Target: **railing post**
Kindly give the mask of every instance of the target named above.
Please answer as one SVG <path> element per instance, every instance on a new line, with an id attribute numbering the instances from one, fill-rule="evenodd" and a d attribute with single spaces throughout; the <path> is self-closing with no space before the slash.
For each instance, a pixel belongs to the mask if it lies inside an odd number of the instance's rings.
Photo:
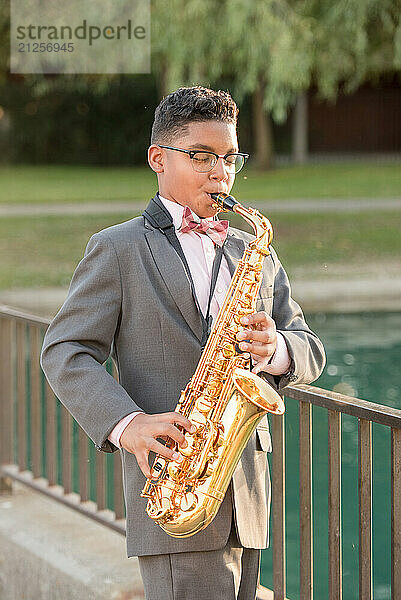
<path id="1" fill-rule="evenodd" d="M 78 433 L 78 445 L 79 467 L 79 491 L 81 502 L 85 502 L 89 500 L 89 482 L 88 461 L 88 437 L 84 431 L 80 426 Z"/>
<path id="2" fill-rule="evenodd" d="M 272 422 L 274 450 L 272 455 L 273 459 L 272 503 L 273 517 L 273 548 L 274 600 L 285 600 L 286 594 L 286 562 L 285 529 L 285 421 L 283 416 L 279 415 L 272 415 Z"/>
<path id="3" fill-rule="evenodd" d="M 372 455 L 371 438 L 372 422 L 365 419 L 358 419 L 358 444 L 359 466 L 359 524 L 359 596 L 360 600 L 371 600 L 372 596 Z"/>
<path id="4" fill-rule="evenodd" d="M 19 470 L 24 472 L 27 468 L 27 414 L 26 405 L 27 401 L 26 394 L 26 324 L 21 321 L 17 321 L 16 326 L 16 358 L 17 380 L 16 389 L 17 415 L 17 449 Z"/>
<path id="5" fill-rule="evenodd" d="M 300 508 L 300 596 L 301 600 L 313 600 L 313 523 L 312 500 L 312 406 L 307 402 L 299 402 L 299 442 L 300 464 L 299 474 L 300 484 L 300 492 L 299 496 Z"/>
<path id="6" fill-rule="evenodd" d="M 117 520 L 123 519 L 125 515 L 125 509 L 123 493 L 123 479 L 121 458 L 119 452 L 114 452 L 114 471 L 113 475 L 114 491 L 114 509 L 116 521 Z"/>
<path id="7" fill-rule="evenodd" d="M 97 510 L 101 511 L 106 508 L 106 458 L 104 453 L 100 451 L 96 451 L 96 459 L 95 463 L 96 467 L 96 498 Z"/>
<path id="8" fill-rule="evenodd" d="M 328 522 L 328 541 L 329 551 L 328 555 L 329 589 L 329 600 L 342 600 L 342 557 L 341 534 L 341 413 L 336 411 L 328 410 Z"/>
<path id="9" fill-rule="evenodd" d="M 13 414 L 13 381 L 12 358 L 12 339 L 13 323 L 11 318 L 7 317 L 0 317 L 0 428 L 0 466 L 13 463 L 13 427 L 14 423 Z M 1 475 L 0 471 L 0 493 L 12 493 L 12 488 L 11 478 Z"/>
<path id="10" fill-rule="evenodd" d="M 391 564 L 391 600 L 398 600 L 401 596 L 401 497 L 401 429 L 392 428 L 391 431 Z"/>
<path id="11" fill-rule="evenodd" d="M 53 392 L 49 384 L 46 379 L 45 384 L 45 395 L 46 417 L 46 458 L 47 478 L 50 486 L 57 484 L 57 441 L 56 418 L 56 400 Z"/>
<path id="12" fill-rule="evenodd" d="M 64 490 L 64 494 L 70 494 L 72 491 L 72 458 L 71 454 L 72 450 L 72 426 L 71 415 L 63 405 L 61 415 L 62 443 L 62 485 Z"/>
<path id="13" fill-rule="evenodd" d="M 40 379 L 39 349 L 40 345 L 40 331 L 38 326 L 32 325 L 30 329 L 30 342 L 31 364 L 31 439 L 32 461 L 32 471 L 35 478 L 41 477 L 42 473 L 41 463 L 42 453 L 42 421 Z"/>

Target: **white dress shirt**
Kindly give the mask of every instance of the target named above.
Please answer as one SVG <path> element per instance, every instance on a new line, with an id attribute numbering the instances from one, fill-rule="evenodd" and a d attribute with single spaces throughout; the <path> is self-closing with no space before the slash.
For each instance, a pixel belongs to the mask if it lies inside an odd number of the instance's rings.
<path id="1" fill-rule="evenodd" d="M 176 232 L 191 273 L 197 298 L 201 311 L 205 316 L 209 297 L 212 268 L 215 255 L 215 249 L 214 242 L 206 234 L 193 231 L 186 233 L 180 232 L 184 207 L 159 195 L 160 199 L 172 217 Z M 273 358 L 269 357 L 262 359 L 255 355 L 251 355 L 256 366 L 251 370 L 255 373 L 263 371 L 273 375 L 280 375 L 288 371 L 290 364 L 290 356 L 283 336 L 277 331 L 277 345 Z M 226 259 L 223 255 L 214 293 L 211 303 L 210 314 L 215 319 L 225 299 L 231 280 L 231 276 Z M 120 449 L 120 438 L 124 430 L 136 415 L 141 413 L 136 411 L 123 418 L 114 428 L 109 436 L 109 440 Z"/>

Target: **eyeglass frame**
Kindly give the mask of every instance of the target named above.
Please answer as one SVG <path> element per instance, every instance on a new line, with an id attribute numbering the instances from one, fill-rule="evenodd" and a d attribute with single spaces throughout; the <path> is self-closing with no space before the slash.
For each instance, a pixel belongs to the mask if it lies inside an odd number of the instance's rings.
<path id="1" fill-rule="evenodd" d="M 243 157 L 244 161 L 241 167 L 238 171 L 234 171 L 234 175 L 241 171 L 246 161 L 250 156 L 248 153 L 234 152 L 229 152 L 224 155 L 219 155 L 213 151 L 205 150 L 188 150 L 175 147 L 167 146 L 168 145 L 157 144 L 159 147 L 173 150 L 188 154 L 191 160 L 191 163 L 195 171 L 201 173 L 207 173 L 211 171 L 215 167 L 217 163 L 219 158 L 225 159 L 231 155 L 238 155 Z M 195 154 L 201 152 L 211 154 L 216 157 L 216 161 L 214 165 L 207 171 L 197 171 L 193 165 L 192 159 Z"/>

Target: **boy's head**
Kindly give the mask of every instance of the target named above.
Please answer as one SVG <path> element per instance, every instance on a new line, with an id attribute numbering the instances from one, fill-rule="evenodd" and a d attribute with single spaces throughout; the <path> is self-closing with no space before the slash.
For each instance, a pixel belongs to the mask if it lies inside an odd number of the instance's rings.
<path id="1" fill-rule="evenodd" d="M 195 122 L 218 121 L 230 124 L 236 128 L 238 109 L 234 101 L 228 93 L 221 90 L 217 91 L 199 86 L 184 88 L 180 88 L 163 99 L 156 109 L 151 136 L 151 144 L 164 144 L 171 145 L 176 137 L 180 137 L 188 131 L 188 125 Z"/>
<path id="2" fill-rule="evenodd" d="M 185 88 L 180 88 L 163 99 L 156 110 L 151 137 L 151 145 L 148 152 L 148 163 L 157 174 L 160 195 L 182 205 L 188 205 L 199 217 L 211 217 L 216 213 L 210 194 L 218 192 L 230 193 L 235 177 L 235 169 L 228 163 L 236 158 L 229 156 L 225 161 L 221 157 L 207 172 L 203 165 L 208 163 L 202 160 L 204 155 L 200 155 L 200 160 L 195 159 L 186 152 L 196 150 L 209 152 L 222 156 L 232 153 L 238 153 L 238 144 L 236 132 L 238 109 L 228 92 L 211 90 L 200 86 Z"/>

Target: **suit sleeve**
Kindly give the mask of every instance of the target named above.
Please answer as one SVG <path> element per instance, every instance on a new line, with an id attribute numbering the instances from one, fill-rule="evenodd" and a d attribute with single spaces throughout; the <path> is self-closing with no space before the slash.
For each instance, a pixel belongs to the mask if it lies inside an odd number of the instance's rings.
<path id="1" fill-rule="evenodd" d="M 103 233 L 96 234 L 90 239 L 83 258 L 77 267 L 72 279 L 67 299 L 46 332 L 41 355 L 41 366 L 55 394 L 93 441 L 97 449 L 109 452 L 115 451 L 116 447 L 107 439 L 110 433 L 118 422 L 128 414 L 140 409 L 120 384 L 102 366 L 109 356 L 121 316 L 122 294 L 120 269 L 117 254 L 111 240 Z"/>
<path id="2" fill-rule="evenodd" d="M 274 266 L 274 284 L 272 317 L 276 324 L 276 328 L 284 337 L 291 360 L 289 371 L 281 376 L 272 376 L 265 372 L 258 373 L 280 390 L 291 383 L 310 383 L 317 379 L 323 370 L 326 361 L 324 348 L 322 343 L 315 333 L 308 327 L 301 309 L 291 296 L 291 289 L 288 277 L 274 250 L 271 247 L 271 255 Z"/>

